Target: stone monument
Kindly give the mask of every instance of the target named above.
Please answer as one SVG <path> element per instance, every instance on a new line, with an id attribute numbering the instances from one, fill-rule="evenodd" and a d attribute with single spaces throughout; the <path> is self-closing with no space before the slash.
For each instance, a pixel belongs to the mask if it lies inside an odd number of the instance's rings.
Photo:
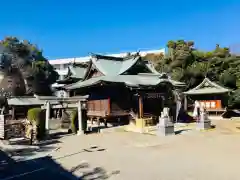
<path id="1" fill-rule="evenodd" d="M 175 134 L 174 129 L 174 124 L 173 124 L 171 119 L 169 115 L 169 108 L 165 108 L 164 108 L 162 113 L 161 111 L 161 117 L 159 117 L 159 124 L 157 126 L 157 134 L 163 136 L 165 136 Z"/>
<path id="2" fill-rule="evenodd" d="M 197 129 L 200 130 L 205 130 L 210 129 L 212 128 L 211 123 L 211 121 L 208 117 L 208 115 L 205 109 L 201 109 L 200 115 L 200 119 L 197 123 Z"/>

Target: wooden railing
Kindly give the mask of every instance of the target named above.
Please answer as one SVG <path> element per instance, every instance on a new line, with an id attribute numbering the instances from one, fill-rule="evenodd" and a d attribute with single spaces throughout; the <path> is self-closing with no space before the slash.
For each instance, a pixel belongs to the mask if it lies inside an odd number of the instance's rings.
<path id="1" fill-rule="evenodd" d="M 4 139 L 16 138 L 20 137 L 24 137 L 25 135 L 25 126 L 23 122 L 18 120 L 11 120 L 13 121 L 8 121 L 4 126 L 4 132 L 5 130 L 4 135 L 5 135 Z"/>

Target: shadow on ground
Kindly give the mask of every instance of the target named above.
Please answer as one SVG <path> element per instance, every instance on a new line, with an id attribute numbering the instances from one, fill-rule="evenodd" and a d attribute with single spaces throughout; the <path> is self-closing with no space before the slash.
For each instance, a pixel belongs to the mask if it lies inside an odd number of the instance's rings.
<path id="1" fill-rule="evenodd" d="M 59 131 L 61 132 L 56 132 L 50 133 L 47 139 L 48 140 L 55 140 L 59 139 L 63 137 L 73 135 L 67 131 L 63 132 Z"/>
<path id="2" fill-rule="evenodd" d="M 175 135 L 179 135 L 185 132 L 187 132 L 193 129 L 182 129 L 184 130 L 179 130 L 175 131 Z"/>
<path id="3" fill-rule="evenodd" d="M 66 180 L 102 180 L 107 179 L 112 176 L 120 173 L 120 171 L 115 171 L 108 173 L 104 168 L 100 167 L 91 168 L 88 163 L 81 163 L 70 170 L 69 171 L 65 169 L 59 164 L 55 160 L 48 156 L 40 158 L 37 158 L 33 160 L 23 161 L 18 162 L 9 157 L 5 152 L 0 150 L 0 179 L 3 180 L 40 180 L 44 179 L 45 180 L 53 180 L 51 179 Z M 77 171 L 81 171 L 84 170 L 81 177 L 77 177 L 77 176 L 73 174 Z"/>
<path id="4" fill-rule="evenodd" d="M 57 163 L 49 157 L 38 158 L 33 160 L 23 161 L 17 162 L 10 158 L 5 152 L 1 151 L 0 152 L 0 160 L 1 158 L 0 167 L 0 179 L 3 180 L 11 180 L 9 179 L 16 180 L 41 180 L 43 179 L 48 180 L 56 179 L 61 180 L 76 179 L 81 179 L 81 178 L 74 176 L 72 173 L 67 171 L 63 168 Z"/>

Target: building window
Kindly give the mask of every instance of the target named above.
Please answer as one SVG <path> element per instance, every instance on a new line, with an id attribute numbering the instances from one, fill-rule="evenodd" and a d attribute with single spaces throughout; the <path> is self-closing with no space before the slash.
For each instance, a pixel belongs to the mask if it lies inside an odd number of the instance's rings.
<path id="1" fill-rule="evenodd" d="M 57 70 L 60 70 L 60 65 L 58 64 L 56 64 L 52 66 Z"/>
<path id="2" fill-rule="evenodd" d="M 70 64 L 64 64 L 64 69 L 67 69 L 69 65 Z"/>

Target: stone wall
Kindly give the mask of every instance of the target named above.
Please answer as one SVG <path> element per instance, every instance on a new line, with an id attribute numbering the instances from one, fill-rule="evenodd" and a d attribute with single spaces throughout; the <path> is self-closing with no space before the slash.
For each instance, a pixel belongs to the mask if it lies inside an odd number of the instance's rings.
<path id="1" fill-rule="evenodd" d="M 23 121 L 13 120 L 11 121 L 7 121 L 7 122 L 4 126 L 5 136 L 4 134 L 4 139 L 8 139 L 15 138 L 24 137 L 25 135 L 25 126 Z"/>

